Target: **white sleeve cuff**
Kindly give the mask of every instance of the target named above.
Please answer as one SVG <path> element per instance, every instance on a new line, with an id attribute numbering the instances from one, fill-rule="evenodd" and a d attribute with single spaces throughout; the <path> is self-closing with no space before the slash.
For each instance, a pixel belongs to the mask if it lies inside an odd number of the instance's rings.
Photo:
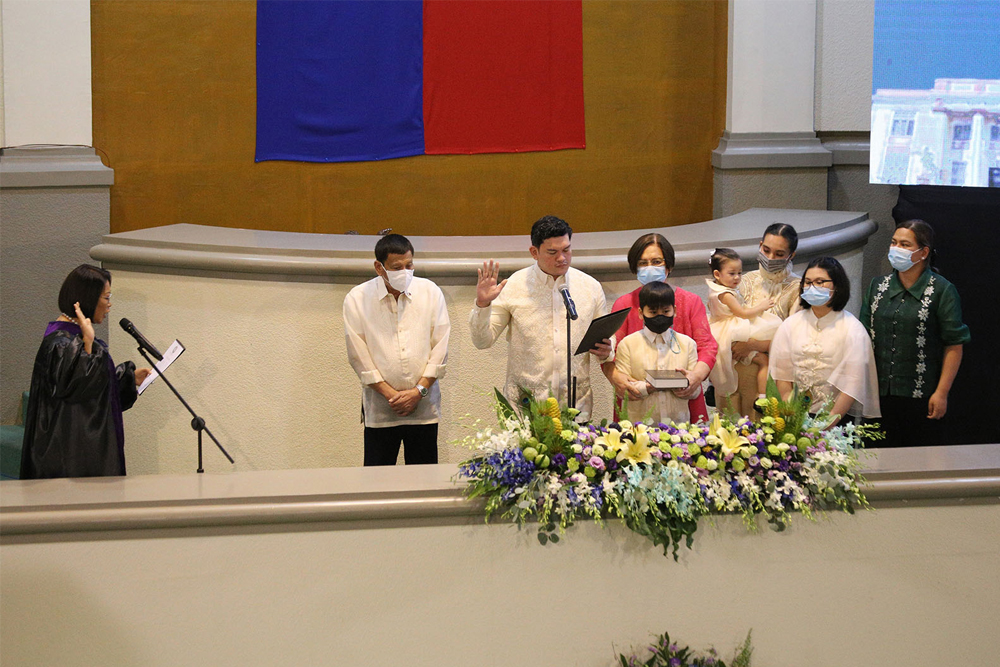
<path id="1" fill-rule="evenodd" d="M 427 364 L 423 370 L 421 377 L 435 378 L 439 379 L 444 377 L 446 370 L 447 364 Z"/>
<path id="2" fill-rule="evenodd" d="M 363 385 L 372 385 L 383 381 L 383 377 L 377 369 L 372 371 L 366 371 L 359 374 L 359 377 Z"/>

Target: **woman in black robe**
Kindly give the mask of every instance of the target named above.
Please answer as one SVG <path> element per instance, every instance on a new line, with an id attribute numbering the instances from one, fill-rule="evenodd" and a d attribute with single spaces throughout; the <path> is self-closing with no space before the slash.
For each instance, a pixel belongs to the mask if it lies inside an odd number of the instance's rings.
<path id="1" fill-rule="evenodd" d="M 149 369 L 137 369 L 131 361 L 115 366 L 105 342 L 95 338 L 93 325 L 103 322 L 111 307 L 111 274 L 103 269 L 85 264 L 73 270 L 63 283 L 59 296 L 60 316 L 48 326 L 34 363 L 21 461 L 21 479 L 125 475 L 123 412 L 135 403 L 138 387 L 149 373 Z"/>

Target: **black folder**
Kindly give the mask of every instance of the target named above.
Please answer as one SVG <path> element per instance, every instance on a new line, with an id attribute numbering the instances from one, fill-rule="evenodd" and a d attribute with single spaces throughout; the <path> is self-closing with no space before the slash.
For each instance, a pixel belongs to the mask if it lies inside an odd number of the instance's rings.
<path id="1" fill-rule="evenodd" d="M 631 308 L 625 308 L 620 310 L 593 320 L 584 337 L 578 347 L 575 353 L 577 355 L 588 352 L 605 339 L 610 339 L 620 329 L 628 314 Z"/>

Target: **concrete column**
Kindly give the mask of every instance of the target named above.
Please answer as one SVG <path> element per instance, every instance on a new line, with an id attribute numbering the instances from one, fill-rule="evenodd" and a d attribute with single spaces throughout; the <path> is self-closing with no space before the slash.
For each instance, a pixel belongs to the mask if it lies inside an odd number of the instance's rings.
<path id="1" fill-rule="evenodd" d="M 712 158 L 715 175 L 714 213 L 716 217 L 733 214 L 752 207 L 827 209 L 826 170 L 832 163 L 832 156 L 816 137 L 814 123 L 817 29 L 817 0 L 729 0 L 728 102 L 726 130 Z"/>
<path id="2" fill-rule="evenodd" d="M 4 315 L 0 324 L 3 342 L 0 361 L 0 422 L 13 423 L 19 418 L 20 393 L 29 387 L 32 363 L 46 323 L 58 315 L 57 296 L 62 281 L 74 266 L 90 260 L 88 252 L 109 231 L 112 170 L 104 166 L 90 146 L 92 139 L 91 45 L 90 0 L 0 0 L 0 145 L 19 147 L 0 150 L 0 288 Z M 106 325 L 98 335 L 106 336 Z"/>
<path id="3" fill-rule="evenodd" d="M 36 144 L 90 145 L 92 140 L 90 0 L 0 0 L 0 40 L 2 44 L 2 97 L 0 101 L 0 125 L 2 129 L 2 146 L 16 146 Z"/>

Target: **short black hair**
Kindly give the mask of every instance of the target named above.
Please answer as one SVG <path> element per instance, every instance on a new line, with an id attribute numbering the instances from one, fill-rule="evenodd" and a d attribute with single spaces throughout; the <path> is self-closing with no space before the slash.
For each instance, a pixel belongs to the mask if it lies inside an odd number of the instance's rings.
<path id="1" fill-rule="evenodd" d="M 810 304 L 801 298 L 806 274 L 810 268 L 819 268 L 825 270 L 833 282 L 833 294 L 828 305 L 835 311 L 842 311 L 846 306 L 850 297 L 850 280 L 845 270 L 839 261 L 833 257 L 826 256 L 813 259 L 803 272 L 800 282 L 800 304 L 803 309 L 811 308 Z"/>
<path id="2" fill-rule="evenodd" d="M 568 235 L 571 239 L 573 233 L 571 227 L 563 220 L 555 216 L 547 215 L 536 221 L 533 225 L 531 231 L 531 242 L 533 247 L 540 248 L 544 240 L 551 238 L 557 238 Z"/>
<path id="3" fill-rule="evenodd" d="M 60 312 L 70 318 L 76 318 L 74 304 L 79 302 L 82 314 L 89 319 L 93 318 L 98 302 L 102 295 L 106 284 L 111 285 L 111 274 L 106 269 L 87 264 L 81 264 L 69 273 L 62 284 L 58 298 Z"/>
<path id="4" fill-rule="evenodd" d="M 742 269 L 742 258 L 735 250 L 728 248 L 716 248 L 710 258 L 710 268 L 714 271 L 721 271 L 723 266 L 726 261 L 735 261 L 739 262 Z"/>
<path id="5" fill-rule="evenodd" d="M 675 253 L 673 247 L 665 237 L 658 233 L 650 233 L 639 237 L 633 244 L 628 253 L 627 258 L 628 264 L 630 269 L 633 274 L 637 274 L 638 268 L 638 262 L 648 246 L 655 245 L 659 247 L 663 255 L 666 270 L 669 271 L 673 269 L 675 265 Z"/>
<path id="6" fill-rule="evenodd" d="M 790 253 L 794 253 L 797 249 L 798 237 L 796 230 L 790 225 L 783 223 L 773 223 L 766 228 L 761 238 L 761 242 L 768 235 L 774 235 L 782 237 L 786 239 L 788 243 Z"/>
<path id="7" fill-rule="evenodd" d="M 656 281 L 645 284 L 640 290 L 638 296 L 640 309 L 644 308 L 648 306 L 653 309 L 675 305 L 675 297 L 673 288 L 667 283 Z"/>
<path id="8" fill-rule="evenodd" d="M 413 253 L 414 249 L 411 243 L 406 237 L 399 234 L 388 234 L 379 239 L 375 246 L 375 257 L 379 262 L 384 264 L 389 254 L 405 255 L 408 252 Z"/>

